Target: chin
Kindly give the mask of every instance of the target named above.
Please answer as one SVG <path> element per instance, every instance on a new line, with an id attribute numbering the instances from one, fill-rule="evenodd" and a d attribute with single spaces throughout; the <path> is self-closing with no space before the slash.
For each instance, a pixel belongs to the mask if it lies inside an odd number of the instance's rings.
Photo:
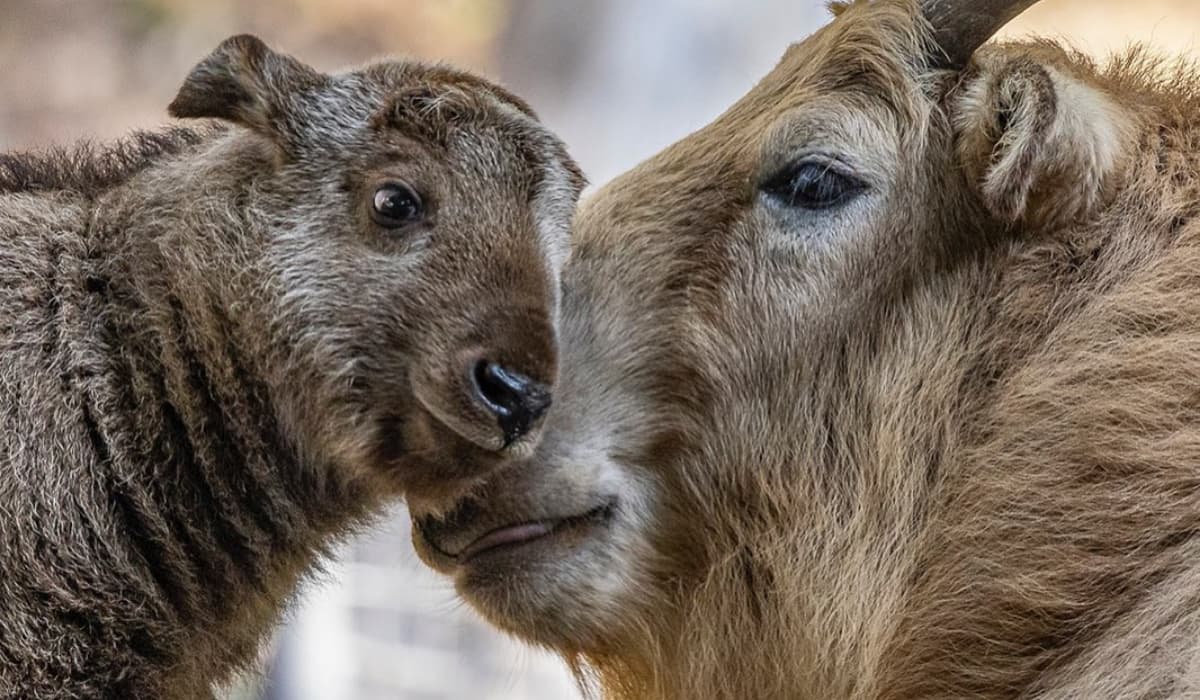
<path id="1" fill-rule="evenodd" d="M 495 563 L 473 565 L 454 577 L 457 592 L 491 623 L 528 641 L 560 650 L 585 650 L 595 648 L 612 629 L 623 590 L 627 587 L 628 577 L 622 570 L 622 561 L 606 541 L 591 541 L 580 545 L 570 552 L 556 554 L 548 546 L 544 556 L 527 557 L 498 555 Z"/>
<path id="2" fill-rule="evenodd" d="M 478 528 L 472 541 L 453 556 L 443 551 L 419 524 L 413 529 L 414 545 L 425 563 L 453 579 L 457 593 L 492 624 L 527 641 L 563 652 L 583 652 L 599 647 L 611 634 L 636 576 L 632 570 L 634 530 L 622 502 L 614 496 L 596 498 L 588 507 L 578 506 L 573 513 L 555 517 L 514 519 L 513 524 Z"/>

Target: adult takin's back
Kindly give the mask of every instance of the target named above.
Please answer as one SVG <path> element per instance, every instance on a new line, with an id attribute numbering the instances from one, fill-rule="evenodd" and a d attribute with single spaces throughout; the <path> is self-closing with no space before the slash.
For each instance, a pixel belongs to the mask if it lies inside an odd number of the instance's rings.
<path id="1" fill-rule="evenodd" d="M 170 108 L 174 116 L 218 120 L 200 128 L 136 135 L 114 146 L 0 157 L 0 698 L 201 697 L 252 656 L 291 590 L 332 541 L 400 494 L 429 498 L 480 479 L 495 465 L 533 448 L 555 383 L 557 283 L 571 213 L 583 179 L 565 151 L 522 101 L 491 83 L 450 68 L 389 61 L 338 75 L 325 75 L 242 35 L 225 41 L 190 74 Z M 491 455 L 485 465 L 456 458 L 467 449 Z"/>
<path id="2" fill-rule="evenodd" d="M 719 118 L 606 186 L 581 207 L 565 271 L 558 400 L 533 459 L 511 465 L 459 506 L 416 515 L 415 539 L 428 563 L 453 576 L 459 591 L 495 624 L 559 651 L 614 698 L 682 699 L 1195 698 L 1200 689 L 1200 74 L 1134 51 L 1101 64 L 1046 41 L 983 45 L 994 30 L 1033 0 L 864 0 L 839 4 L 836 20 L 788 50 L 778 66 Z"/>

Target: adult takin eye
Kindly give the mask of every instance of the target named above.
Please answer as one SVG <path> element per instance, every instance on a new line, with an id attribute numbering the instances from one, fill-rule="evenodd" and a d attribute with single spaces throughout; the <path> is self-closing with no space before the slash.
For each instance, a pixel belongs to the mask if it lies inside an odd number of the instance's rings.
<path id="1" fill-rule="evenodd" d="M 380 185 L 373 194 L 371 213 L 373 221 L 382 227 L 392 229 L 399 228 L 419 222 L 424 219 L 425 209 L 420 197 L 408 186 L 393 182 Z"/>
<path id="2" fill-rule="evenodd" d="M 845 204 L 867 189 L 867 184 L 855 177 L 841 171 L 838 165 L 829 161 L 807 160 L 788 166 L 761 185 L 764 192 L 786 206 L 812 210 L 822 210 Z"/>

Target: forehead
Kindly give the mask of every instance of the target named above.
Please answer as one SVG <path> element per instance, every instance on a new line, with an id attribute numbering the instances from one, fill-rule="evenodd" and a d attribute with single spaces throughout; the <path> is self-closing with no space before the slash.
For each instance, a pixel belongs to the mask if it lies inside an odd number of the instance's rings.
<path id="1" fill-rule="evenodd" d="M 361 132 L 365 131 L 368 140 L 394 141 L 396 137 L 419 142 L 432 151 L 447 151 L 465 139 L 472 142 L 491 141 L 493 147 L 507 152 L 509 143 L 520 145 L 528 133 L 538 131 L 536 120 L 523 106 L 505 99 L 502 91 L 479 78 L 449 70 L 413 62 L 386 62 L 372 65 L 338 77 L 339 97 L 348 103 Z"/>
<path id="2" fill-rule="evenodd" d="M 537 116 L 523 100 L 498 85 L 480 77 L 443 65 L 431 65 L 413 61 L 386 61 L 370 65 L 347 76 L 352 81 L 362 84 L 378 96 L 380 109 L 415 107 L 420 113 L 409 116 L 429 127 L 444 126 L 447 120 L 456 119 L 477 123 L 519 125 L 537 121 Z"/>
<path id="3" fill-rule="evenodd" d="M 600 191 L 595 200 L 636 190 L 634 182 L 650 186 L 649 180 L 669 177 L 670 181 L 697 187 L 703 180 L 707 187 L 745 186 L 774 144 L 806 137 L 852 140 L 871 137 L 864 132 L 884 125 L 888 131 L 923 130 L 930 104 L 922 89 L 922 51 L 927 42 L 925 27 L 913 13 L 913 3 L 900 0 L 856 3 L 840 12 L 839 17 L 809 37 L 790 47 L 775 68 L 714 122 L 663 151 L 618 180 L 617 186 Z"/>
<path id="4" fill-rule="evenodd" d="M 384 61 L 336 76 L 330 95 L 331 108 L 320 110 L 317 118 L 329 133 L 333 147 L 352 159 L 384 157 L 397 151 L 414 151 L 436 160 L 455 162 L 500 178 L 540 181 L 548 171 L 559 171 L 578 190 L 583 188 L 583 177 L 559 140 L 539 123 L 535 114 L 523 100 L 490 81 L 449 67 L 410 61 Z"/>
<path id="5" fill-rule="evenodd" d="M 906 1 L 884 1 L 871 3 L 859 2 L 841 11 L 836 19 L 809 37 L 789 47 L 775 68 L 765 76 L 730 112 L 754 112 L 770 115 L 811 105 L 834 109 L 830 120 L 825 120 L 831 129 L 836 127 L 836 119 L 852 112 L 887 112 L 915 122 L 921 113 L 920 78 L 924 49 L 927 43 L 926 30 Z M 809 119 L 814 127 L 820 122 Z"/>

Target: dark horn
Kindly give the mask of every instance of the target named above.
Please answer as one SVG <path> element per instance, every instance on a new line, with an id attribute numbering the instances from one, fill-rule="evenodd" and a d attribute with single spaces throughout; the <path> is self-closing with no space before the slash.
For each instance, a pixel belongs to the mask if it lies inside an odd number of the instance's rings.
<path id="1" fill-rule="evenodd" d="M 964 66 L 978 48 L 1010 21 L 1037 2 L 1039 0 L 921 0 L 921 10 L 933 29 L 935 41 L 942 54 L 934 57 L 933 65 L 944 68 L 956 68 Z"/>

